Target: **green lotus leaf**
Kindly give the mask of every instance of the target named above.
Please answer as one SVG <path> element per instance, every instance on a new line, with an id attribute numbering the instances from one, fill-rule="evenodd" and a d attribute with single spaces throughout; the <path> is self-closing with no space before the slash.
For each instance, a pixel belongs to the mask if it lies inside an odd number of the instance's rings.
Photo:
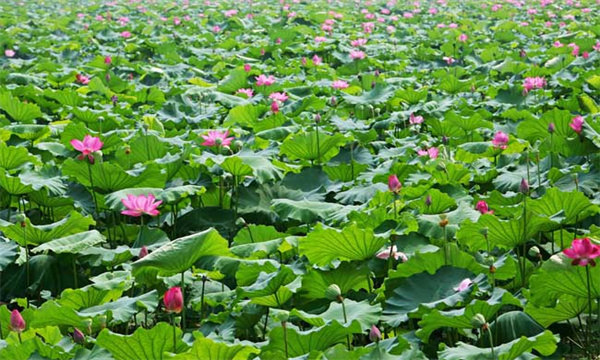
<path id="1" fill-rule="evenodd" d="M 182 353 L 188 349 L 188 345 L 181 340 L 182 331 L 178 328 L 176 330 L 176 342 L 174 345 L 173 328 L 168 323 L 160 322 L 150 330 L 142 328 L 138 328 L 132 335 L 123 335 L 104 329 L 98 336 L 96 340 L 96 344 L 109 351 L 115 360 L 129 360 L 133 359 L 146 360 L 153 360 L 165 358 L 166 353 Z"/>
<path id="2" fill-rule="evenodd" d="M 387 239 L 376 237 L 371 229 L 361 229 L 354 223 L 340 230 L 334 229 L 326 229 L 322 225 L 318 225 L 307 237 L 299 240 L 299 254 L 307 257 L 311 264 L 315 264 L 321 266 L 326 265 L 335 260 L 349 261 L 358 260 L 366 260 L 372 258 L 383 246 Z"/>
<path id="3" fill-rule="evenodd" d="M 524 355 L 529 354 L 534 350 L 543 355 L 548 356 L 555 352 L 558 342 L 558 338 L 549 331 L 545 331 L 538 335 L 528 338 L 524 336 L 516 340 L 494 347 L 495 356 L 501 360 L 511 360 L 516 359 Z M 491 359 L 492 355 L 491 348 L 481 348 L 460 342 L 458 342 L 458 346 L 453 348 L 449 347 L 443 350 L 438 353 L 440 360 L 468 360 Z"/>
<path id="4" fill-rule="evenodd" d="M 170 276 L 181 273 L 191 268 L 198 259 L 207 256 L 229 255 L 228 241 L 221 237 L 215 229 L 209 229 L 202 232 L 176 239 L 162 246 L 145 257 L 137 261 L 132 264 L 132 274 L 137 278 L 155 275 L 164 276 Z"/>
<path id="5" fill-rule="evenodd" d="M 90 230 L 92 231 L 87 231 L 49 241 L 31 250 L 32 253 L 37 253 L 46 251 L 50 251 L 58 254 L 65 253 L 77 254 L 85 250 L 105 241 L 106 239 L 101 233 L 96 230 Z"/>
<path id="6" fill-rule="evenodd" d="M 245 345 L 231 345 L 224 343 L 215 341 L 211 339 L 200 336 L 196 338 L 196 339 L 189 350 L 171 358 L 175 360 L 248 360 L 251 356 L 260 352 L 256 347 Z"/>
<path id="7" fill-rule="evenodd" d="M 0 227 L 4 234 L 18 243 L 22 246 L 29 245 L 40 245 L 56 239 L 62 238 L 66 236 L 77 234 L 87 230 L 90 225 L 94 225 L 95 223 L 91 216 L 84 216 L 77 212 L 73 211 L 68 216 L 57 222 L 46 225 L 33 225 L 28 218 L 24 221 L 27 226 L 23 227 L 19 224 L 11 224 Z"/>

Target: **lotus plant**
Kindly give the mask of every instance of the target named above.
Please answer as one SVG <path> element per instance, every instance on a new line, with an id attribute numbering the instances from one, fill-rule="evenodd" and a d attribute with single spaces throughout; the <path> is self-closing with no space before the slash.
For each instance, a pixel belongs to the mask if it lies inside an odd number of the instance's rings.
<path id="1" fill-rule="evenodd" d="M 78 157 L 79 160 L 83 160 L 87 158 L 88 162 L 88 173 L 90 184 L 90 186 L 95 206 L 96 216 L 98 213 L 98 204 L 94 187 L 92 171 L 91 165 L 95 164 L 96 157 L 102 157 L 102 153 L 101 150 L 104 144 L 99 137 L 95 137 L 88 134 L 84 136 L 83 140 L 74 139 L 70 142 L 74 149 L 80 151 L 81 153 Z"/>

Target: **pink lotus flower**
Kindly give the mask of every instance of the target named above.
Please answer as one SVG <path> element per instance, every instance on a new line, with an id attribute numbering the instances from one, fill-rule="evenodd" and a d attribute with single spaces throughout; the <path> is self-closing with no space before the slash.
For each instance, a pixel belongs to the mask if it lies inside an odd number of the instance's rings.
<path id="1" fill-rule="evenodd" d="M 180 287 L 176 286 L 166 291 L 163 300 L 166 311 L 170 313 L 177 313 L 177 314 L 181 312 L 183 308 L 183 296 Z"/>
<path id="2" fill-rule="evenodd" d="M 249 64 L 244 64 L 244 71 L 246 72 L 250 72 L 251 70 L 251 65 Z"/>
<path id="3" fill-rule="evenodd" d="M 24 320 L 19 311 L 15 309 L 11 312 L 10 321 L 10 326 L 11 330 L 20 333 L 26 328 L 26 324 Z"/>
<path id="4" fill-rule="evenodd" d="M 140 250 L 138 257 L 140 260 L 149 254 L 148 248 L 145 246 L 143 246 Z"/>
<path id="5" fill-rule="evenodd" d="M 345 89 L 349 87 L 349 85 L 346 81 L 340 80 L 335 80 L 334 82 L 333 80 L 332 86 L 333 88 L 338 90 Z"/>
<path id="6" fill-rule="evenodd" d="M 466 278 L 461 281 L 461 282 L 458 286 L 453 289 L 457 292 L 461 292 L 469 288 L 469 286 L 473 283 L 471 279 L 467 278 Z"/>
<path id="7" fill-rule="evenodd" d="M 374 23 L 370 22 L 367 22 L 362 24 L 363 30 L 366 33 L 372 33 L 372 30 L 373 32 L 375 26 Z"/>
<path id="8" fill-rule="evenodd" d="M 236 94 L 244 94 L 249 98 L 253 96 L 253 90 L 249 88 L 242 88 L 237 90 Z"/>
<path id="9" fill-rule="evenodd" d="M 112 57 L 109 55 L 107 56 L 105 56 L 104 61 L 105 64 L 107 65 L 111 65 L 112 61 Z"/>
<path id="10" fill-rule="evenodd" d="M 582 56 L 584 59 L 588 59 L 589 57 L 589 52 L 584 52 L 583 51 Z"/>
<path id="11" fill-rule="evenodd" d="M 458 38 L 459 41 L 462 42 L 466 42 L 468 38 L 469 37 L 465 34 L 461 34 Z"/>
<path id="12" fill-rule="evenodd" d="M 422 150 L 418 150 L 417 153 L 420 156 L 428 156 L 432 159 L 436 159 L 438 157 L 439 153 L 439 149 L 437 147 L 433 147 L 428 149 Z"/>
<path id="13" fill-rule="evenodd" d="M 578 45 L 574 43 L 570 43 L 569 45 L 568 43 L 568 47 L 572 48 L 572 53 L 570 53 L 574 56 L 578 56 L 579 52 L 580 49 Z"/>
<path id="14" fill-rule="evenodd" d="M 574 117 L 569 125 L 577 134 L 581 134 L 582 130 L 582 127 L 584 123 L 585 122 L 583 117 L 579 115 L 575 117 Z"/>
<path id="15" fill-rule="evenodd" d="M 395 175 L 390 175 L 388 178 L 388 187 L 389 191 L 394 193 L 397 194 L 398 194 L 401 189 L 402 185 L 399 180 L 397 176 L 398 175 L 393 174 Z"/>
<path id="16" fill-rule="evenodd" d="M 317 55 L 315 54 L 312 58 L 313 64 L 317 66 L 321 64 L 322 62 L 322 58 L 321 58 Z"/>
<path id="17" fill-rule="evenodd" d="M 323 36 L 318 36 L 316 37 L 315 37 L 314 41 L 318 43 L 327 41 L 327 38 Z"/>
<path id="18" fill-rule="evenodd" d="M 594 50 L 596 51 L 600 51 L 600 42 L 597 42 L 593 47 Z"/>
<path id="19" fill-rule="evenodd" d="M 181 23 L 181 19 L 179 17 L 175 16 L 173 20 L 175 26 L 176 25 L 180 25 Z"/>
<path id="20" fill-rule="evenodd" d="M 555 41 L 553 44 L 553 45 L 555 48 L 559 48 L 564 46 L 564 44 L 563 44 L 559 41 Z"/>
<path id="21" fill-rule="evenodd" d="M 523 94 L 525 95 L 530 91 L 534 89 L 541 89 L 545 87 L 546 85 L 546 80 L 542 77 L 528 77 L 524 79 L 523 86 Z"/>
<path id="22" fill-rule="evenodd" d="M 577 239 L 573 240 L 571 247 L 563 250 L 563 252 L 565 255 L 573 260 L 571 264 L 575 266 L 585 266 L 589 264 L 594 267 L 596 264 L 594 259 L 600 256 L 600 248 L 598 245 L 592 244 L 589 238 L 585 238 L 583 239 Z"/>
<path id="23" fill-rule="evenodd" d="M 489 208 L 487 202 L 483 200 L 479 200 L 476 206 L 476 210 L 477 210 L 482 214 L 493 214 L 493 211 L 489 210 Z"/>
<path id="24" fill-rule="evenodd" d="M 221 132 L 216 130 L 214 131 L 209 131 L 207 135 L 201 135 L 205 141 L 201 144 L 204 146 L 219 146 L 228 147 L 231 143 L 234 137 L 229 137 L 229 129 L 225 132 Z"/>
<path id="25" fill-rule="evenodd" d="M 144 195 L 140 195 L 136 196 L 132 194 L 128 194 L 126 199 L 121 199 L 121 201 L 126 208 L 126 210 L 121 211 L 121 214 L 130 216 L 135 217 L 139 217 L 145 214 L 152 216 L 157 216 L 160 212 L 156 209 L 163 201 L 154 201 L 156 200 L 153 194 Z"/>
<path id="26" fill-rule="evenodd" d="M 79 160 L 83 160 L 86 156 L 91 164 L 95 163 L 94 162 L 94 153 L 101 150 L 103 143 L 98 137 L 93 137 L 89 135 L 85 135 L 83 141 L 75 139 L 71 140 L 71 145 L 77 150 L 81 152 L 81 153 L 78 157 Z"/>
<path id="27" fill-rule="evenodd" d="M 450 65 L 454 63 L 455 61 L 456 60 L 451 57 L 445 57 L 441 58 L 445 61 L 446 61 L 447 65 Z"/>
<path id="28" fill-rule="evenodd" d="M 256 78 L 256 85 L 259 86 L 269 86 L 275 83 L 276 80 L 275 80 L 274 76 L 271 75 L 269 76 L 268 77 L 263 74 L 262 74 L 257 77 Z"/>
<path id="29" fill-rule="evenodd" d="M 120 36 L 126 39 L 131 37 L 132 36 L 131 32 L 127 31 L 124 31 L 120 33 Z"/>
<path id="30" fill-rule="evenodd" d="M 215 33 L 217 33 L 221 31 L 221 30 L 220 26 L 216 25 L 212 27 L 212 31 Z"/>
<path id="31" fill-rule="evenodd" d="M 86 76 L 80 74 L 76 74 L 76 82 L 80 83 L 84 85 L 88 84 L 90 82 L 90 78 Z"/>
<path id="32" fill-rule="evenodd" d="M 356 50 L 352 50 L 351 52 L 350 50 L 350 58 L 354 60 L 363 59 L 367 56 L 366 55 L 364 52 Z"/>
<path id="33" fill-rule="evenodd" d="M 504 149 L 506 149 L 509 139 L 508 135 L 501 131 L 498 131 L 495 135 L 492 141 L 492 145 L 493 144 L 495 148 Z"/>
<path id="34" fill-rule="evenodd" d="M 273 101 L 271 104 L 271 111 L 275 114 L 277 114 L 279 111 L 279 106 L 277 101 Z"/>
<path id="35" fill-rule="evenodd" d="M 371 329 L 369 333 L 369 340 L 372 342 L 378 342 L 382 339 L 382 335 L 380 330 L 378 329 L 376 325 L 372 325 Z"/>
<path id="36" fill-rule="evenodd" d="M 415 124 L 419 124 L 423 123 L 424 119 L 422 116 L 416 116 L 412 113 L 411 112 L 409 119 L 409 123 L 415 125 Z"/>
<path id="37" fill-rule="evenodd" d="M 15 51 L 11 49 L 6 49 L 4 53 L 6 57 L 12 58 L 13 56 L 14 58 L 15 52 Z"/>
<path id="38" fill-rule="evenodd" d="M 224 12 L 225 17 L 232 17 L 232 16 L 237 14 L 239 12 L 235 9 L 230 9 L 232 10 L 228 10 Z"/>
<path id="39" fill-rule="evenodd" d="M 454 23 L 451 23 L 447 26 L 450 28 L 458 28 L 458 24 Z"/>
<path id="40" fill-rule="evenodd" d="M 269 96 L 270 99 L 280 102 L 285 102 L 289 98 L 287 94 L 284 92 L 274 92 L 276 93 L 271 93 Z"/>
<path id="41" fill-rule="evenodd" d="M 391 255 L 395 260 L 402 259 L 403 262 L 406 262 L 408 260 L 407 256 L 403 252 L 399 252 L 396 246 L 394 245 L 390 247 L 389 247 L 384 250 L 379 252 L 376 256 L 377 258 L 382 259 L 388 259 Z"/>

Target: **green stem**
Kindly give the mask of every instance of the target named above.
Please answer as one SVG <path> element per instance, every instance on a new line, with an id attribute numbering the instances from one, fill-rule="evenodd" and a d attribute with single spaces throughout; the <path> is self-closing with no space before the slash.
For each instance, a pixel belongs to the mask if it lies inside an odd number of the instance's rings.
<path id="1" fill-rule="evenodd" d="M 491 349 L 492 360 L 493 359 L 495 359 L 494 344 L 492 333 L 490 327 L 488 326 L 487 330 L 488 332 Z"/>
<path id="2" fill-rule="evenodd" d="M 98 217 L 98 213 L 99 209 L 98 208 L 98 204 L 96 194 L 94 188 L 92 172 L 91 168 L 91 164 L 88 159 L 87 164 L 88 162 L 88 171 L 90 183 L 95 209 L 95 214 L 96 218 Z"/>
<path id="3" fill-rule="evenodd" d="M 521 266 L 521 273 L 522 287 L 525 288 L 526 284 L 525 274 L 526 268 L 526 255 L 527 233 L 527 194 L 524 199 L 523 221 L 524 221 L 523 244 L 521 258 L 522 265 Z"/>
<path id="4" fill-rule="evenodd" d="M 344 320 L 344 324 L 347 324 L 348 320 L 347 321 L 347 316 L 345 304 L 343 298 L 341 302 L 343 312 Z M 351 348 L 351 344 L 349 335 L 346 335 L 347 343 L 347 348 L 350 352 Z M 390 257 L 391 259 L 391 254 Z"/>
<path id="5" fill-rule="evenodd" d="M 449 250 L 447 237 L 446 226 L 445 226 L 441 229 L 443 229 L 444 245 L 444 259 L 445 265 L 449 265 L 448 258 L 448 250 Z"/>
<path id="6" fill-rule="evenodd" d="M 316 130 L 317 148 L 317 162 L 320 163 L 320 156 L 321 158 L 320 149 L 319 132 L 319 126 L 320 125 L 316 124 Z"/>
<path id="7" fill-rule="evenodd" d="M 284 331 L 283 336 L 284 336 L 285 354 L 286 359 L 289 359 L 288 348 L 287 329 L 287 325 L 285 321 L 282 321 L 282 326 Z"/>
<path id="8" fill-rule="evenodd" d="M 174 345 L 173 349 L 173 353 L 176 353 L 176 331 L 175 318 L 175 314 L 173 313 L 171 313 L 171 321 L 173 329 L 173 341 Z"/>
<path id="9" fill-rule="evenodd" d="M 393 202 L 394 214 L 396 222 L 398 220 L 398 216 L 397 207 L 396 203 L 398 199 L 398 195 L 396 194 L 394 194 L 394 198 Z"/>
<path id="10" fill-rule="evenodd" d="M 204 276 L 202 278 L 201 298 L 201 322 L 204 318 L 204 302 L 205 288 L 205 284 L 207 280 L 207 278 L 208 277 Z"/>
<path id="11" fill-rule="evenodd" d="M 267 311 L 266 313 L 264 325 L 263 330 L 263 341 L 267 340 L 266 339 L 266 336 L 268 323 L 270 308 L 271 307 L 267 307 Z"/>
<path id="12" fill-rule="evenodd" d="M 586 324 L 587 322 L 587 346 L 591 346 L 591 332 L 592 310 L 592 305 L 591 286 L 589 264 L 585 266 L 586 270 L 587 283 L 588 297 L 588 318 Z"/>
<path id="13" fill-rule="evenodd" d="M 254 240 L 251 229 L 250 230 L 249 226 L 246 227 L 249 233 L 250 239 L 252 244 L 253 242 L 254 244 Z"/>
<path id="14" fill-rule="evenodd" d="M 176 205 L 174 204 L 172 205 L 171 206 L 171 211 L 173 218 L 173 232 L 172 236 L 174 240 L 177 236 L 177 212 Z"/>
<path id="15" fill-rule="evenodd" d="M 77 272 L 76 264 L 76 260 L 75 256 L 73 256 L 72 265 L 73 269 L 74 285 L 75 289 L 79 288 L 78 287 Z"/>
<path id="16" fill-rule="evenodd" d="M 27 288 L 31 287 L 30 286 L 30 267 L 29 254 L 27 236 L 25 227 L 23 227 L 23 238 L 25 243 L 26 261 L 26 270 Z"/>
<path id="17" fill-rule="evenodd" d="M 186 324 L 186 310 L 185 299 L 186 301 L 185 294 L 185 285 L 184 276 L 185 272 L 184 270 L 181 274 L 181 288 L 183 301 L 182 314 L 182 321 L 181 328 L 182 326 L 182 331 L 185 332 Z"/>

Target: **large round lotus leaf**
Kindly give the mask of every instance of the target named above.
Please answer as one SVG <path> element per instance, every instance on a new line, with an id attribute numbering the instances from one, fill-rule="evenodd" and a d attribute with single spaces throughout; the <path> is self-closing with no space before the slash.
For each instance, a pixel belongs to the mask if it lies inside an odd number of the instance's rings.
<path id="1" fill-rule="evenodd" d="M 408 320 L 410 314 L 420 314 L 427 309 L 436 308 L 443 309 L 455 305 L 468 299 L 475 285 L 469 286 L 465 291 L 458 291 L 458 287 L 463 280 L 469 278 L 480 287 L 486 285 L 487 279 L 482 275 L 476 278 L 472 272 L 466 269 L 443 266 L 435 274 L 424 272 L 413 275 L 407 278 L 394 279 L 387 282 L 385 292 L 387 300 L 384 310 L 384 320 L 390 325 L 395 327 Z"/>

